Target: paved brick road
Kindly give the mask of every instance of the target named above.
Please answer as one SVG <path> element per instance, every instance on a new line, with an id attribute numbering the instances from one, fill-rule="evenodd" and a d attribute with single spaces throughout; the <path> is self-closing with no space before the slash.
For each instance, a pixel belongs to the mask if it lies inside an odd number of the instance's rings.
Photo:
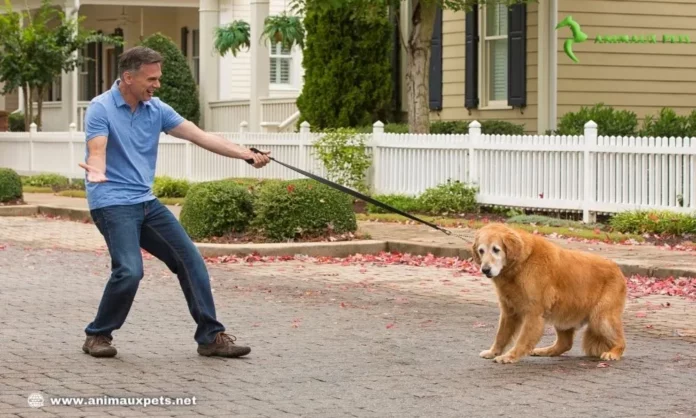
<path id="1" fill-rule="evenodd" d="M 629 346 L 624 360 L 602 368 L 597 360 L 581 357 L 577 347 L 567 356 L 554 359 L 528 358 L 516 365 L 498 365 L 477 355 L 491 344 L 497 318 L 493 290 L 485 280 L 450 269 L 433 267 L 321 264 L 300 261 L 260 264 L 215 264 L 210 266 L 219 315 L 241 342 L 253 346 L 247 359 L 227 360 L 198 357 L 192 337 L 194 327 L 177 282 L 158 260 L 146 260 L 146 274 L 126 325 L 115 334 L 119 356 L 114 359 L 95 359 L 81 353 L 84 325 L 92 319 L 110 265 L 104 253 L 70 250 L 70 233 L 57 232 L 45 242 L 23 234 L 0 235 L 0 297 L 0 416 L 139 416 L 148 415 L 276 417 L 291 416 L 341 417 L 552 416 L 556 417 L 695 416 L 693 377 L 696 370 L 696 347 L 687 332 L 696 323 L 695 304 L 676 298 L 652 297 L 630 302 L 626 315 Z M 36 391 L 48 396 L 196 397 L 197 406 L 138 407 L 114 406 L 29 408 L 27 396 Z M 79 224 L 55 221 L 27 220 L 50 223 L 58 230 L 69 223 L 75 237 L 87 233 Z M 650 310 L 647 317 L 635 318 L 636 313 L 669 301 L 670 308 Z M 554 341 L 550 333 L 542 343 Z"/>

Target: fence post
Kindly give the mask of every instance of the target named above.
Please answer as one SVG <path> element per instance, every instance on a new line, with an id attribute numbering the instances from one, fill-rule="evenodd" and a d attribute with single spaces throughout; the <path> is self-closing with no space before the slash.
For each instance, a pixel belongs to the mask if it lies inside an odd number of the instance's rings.
<path id="1" fill-rule="evenodd" d="M 593 191 L 596 190 L 595 185 L 595 174 L 592 168 L 592 164 L 593 152 L 597 144 L 597 124 L 591 120 L 584 125 L 584 160 L 583 179 L 584 187 L 583 210 L 583 223 L 592 223 L 596 222 L 596 213 L 590 211 L 591 206 L 594 202 Z"/>
<path id="2" fill-rule="evenodd" d="M 75 159 L 75 155 L 74 142 L 76 134 L 77 128 L 75 122 L 71 122 L 69 125 L 69 168 L 66 173 L 72 173 L 76 166 Z M 72 185 L 72 175 L 70 175 L 69 181 Z"/>
<path id="3" fill-rule="evenodd" d="M 30 144 L 30 157 L 29 168 L 31 172 L 33 172 L 35 168 L 35 156 L 34 141 L 34 137 L 37 132 L 37 127 L 36 123 L 32 122 L 30 125 L 30 134 L 29 138 Z"/>
<path id="4" fill-rule="evenodd" d="M 468 183 L 475 185 L 479 183 L 477 163 L 476 146 L 481 140 L 481 124 L 476 119 L 469 124 L 469 145 L 468 150 L 469 164 Z"/>
<path id="5" fill-rule="evenodd" d="M 243 121 L 240 123 L 240 127 L 239 132 L 248 132 L 248 123 L 247 121 Z"/>
<path id="6" fill-rule="evenodd" d="M 299 152 L 299 167 L 306 171 L 313 171 L 307 166 L 306 155 L 306 146 L 310 145 L 310 126 L 309 122 L 305 120 L 300 125 L 300 135 Z"/>
<path id="7" fill-rule="evenodd" d="M 381 189 L 380 190 L 381 183 L 379 165 L 381 160 L 380 149 L 380 145 L 384 132 L 384 123 L 378 120 L 373 125 L 372 140 L 370 141 L 372 146 L 372 179 L 368 187 L 374 193 L 379 193 Z"/>

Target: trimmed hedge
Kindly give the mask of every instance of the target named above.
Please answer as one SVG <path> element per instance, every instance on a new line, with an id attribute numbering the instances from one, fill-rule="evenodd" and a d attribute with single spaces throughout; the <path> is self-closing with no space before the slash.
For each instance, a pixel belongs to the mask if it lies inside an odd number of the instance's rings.
<path id="1" fill-rule="evenodd" d="M 247 188 L 233 181 L 222 180 L 197 183 L 191 186 L 187 193 L 180 215 L 180 221 L 185 230 L 193 240 L 197 240 L 224 235 L 235 232 L 245 232 L 254 216 L 253 205 L 253 197 Z"/>
<path id="2" fill-rule="evenodd" d="M 259 189 L 255 202 L 255 216 L 251 226 L 268 238 L 277 241 L 284 241 L 291 240 L 301 237 L 305 238 L 323 236 L 329 233 L 339 234 L 356 231 L 358 226 L 356 216 L 353 209 L 353 200 L 351 196 L 310 179 L 300 179 L 268 183 Z"/>
<path id="3" fill-rule="evenodd" d="M 23 190 L 21 178 L 14 170 L 7 168 L 0 168 L 0 202 L 4 203 L 16 200 L 21 200 L 23 197 Z"/>

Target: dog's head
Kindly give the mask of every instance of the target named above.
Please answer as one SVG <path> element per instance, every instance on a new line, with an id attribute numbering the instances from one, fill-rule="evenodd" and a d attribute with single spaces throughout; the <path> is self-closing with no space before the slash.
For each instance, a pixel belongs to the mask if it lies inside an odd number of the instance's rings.
<path id="1" fill-rule="evenodd" d="M 474 242 L 472 246 L 473 259 L 480 266 L 480 270 L 486 277 L 491 278 L 499 276 L 502 272 L 527 258 L 530 250 L 525 247 L 525 243 L 519 233 L 512 229 L 502 224 L 489 224 L 478 230 L 475 236 Z"/>

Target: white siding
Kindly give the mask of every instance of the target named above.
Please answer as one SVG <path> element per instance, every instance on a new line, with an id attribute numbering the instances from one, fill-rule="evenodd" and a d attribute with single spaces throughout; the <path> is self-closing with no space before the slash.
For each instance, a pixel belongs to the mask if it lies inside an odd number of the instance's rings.
<path id="1" fill-rule="evenodd" d="M 252 71 L 250 62 L 251 58 L 250 52 L 243 49 L 235 57 L 230 54 L 220 58 L 220 100 L 249 99 Z M 269 97 L 280 97 L 297 96 L 301 90 L 303 69 L 301 64 L 302 60 L 302 54 L 299 48 L 295 47 L 292 54 L 291 71 L 292 86 L 281 86 L 269 85 Z M 250 4 L 249 0 L 220 0 L 220 21 L 221 25 L 240 19 L 250 22 L 251 16 Z M 272 15 L 282 13 L 285 9 L 289 11 L 288 0 L 270 0 L 269 13 Z M 252 49 L 255 44 L 259 40 L 252 40 Z"/>

